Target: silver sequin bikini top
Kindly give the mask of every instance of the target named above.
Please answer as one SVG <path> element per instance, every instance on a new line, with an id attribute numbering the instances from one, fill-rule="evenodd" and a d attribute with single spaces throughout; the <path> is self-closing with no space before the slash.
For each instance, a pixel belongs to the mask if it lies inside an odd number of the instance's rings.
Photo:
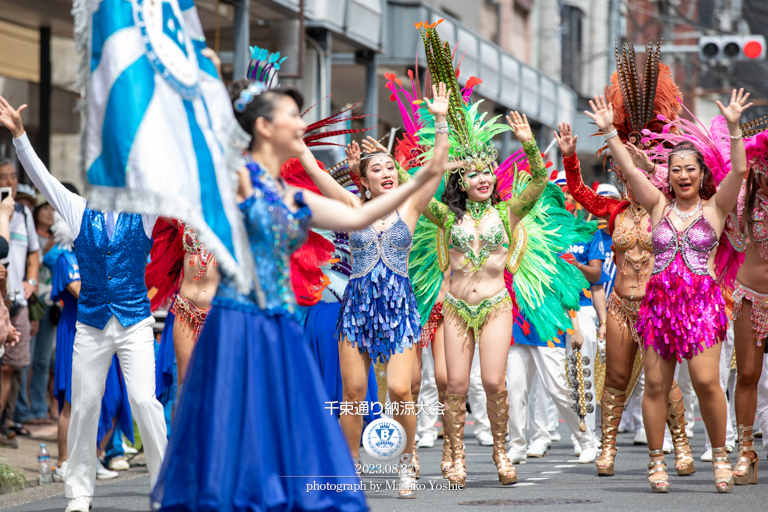
<path id="1" fill-rule="evenodd" d="M 408 278 L 408 258 L 412 242 L 412 233 L 397 211 L 398 220 L 380 233 L 370 226 L 364 229 L 350 233 L 349 238 L 349 244 L 352 255 L 352 272 L 351 279 L 358 278 L 371 272 L 380 259 L 394 273 Z"/>

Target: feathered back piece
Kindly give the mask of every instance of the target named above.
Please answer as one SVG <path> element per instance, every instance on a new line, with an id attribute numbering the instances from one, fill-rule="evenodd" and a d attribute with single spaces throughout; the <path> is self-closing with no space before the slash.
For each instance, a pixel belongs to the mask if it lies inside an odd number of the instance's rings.
<path id="1" fill-rule="evenodd" d="M 474 162 L 477 169 L 487 168 L 499 157 L 492 140 L 495 135 L 511 129 L 508 125 L 496 122 L 502 115 L 496 116 L 485 122 L 486 113 L 480 114 L 477 109 L 480 102 L 469 106 L 472 88 L 482 81 L 471 76 L 463 90 L 459 85 L 452 61 L 453 56 L 447 42 L 442 42 L 435 28 L 444 20 L 432 24 L 423 22 L 415 23 L 420 32 L 424 43 L 431 80 L 436 83 L 443 82 L 451 92 L 447 119 L 450 127 L 449 136 L 449 161 L 459 161 Z M 421 156 L 422 161 L 432 157 L 435 137 L 434 117 L 425 105 L 421 104 L 417 114 L 423 127 L 418 131 L 419 143 L 427 149 Z M 465 166 L 452 171 L 462 173 L 466 171 Z"/>
<path id="2" fill-rule="evenodd" d="M 364 132 L 375 128 L 375 127 L 359 129 L 349 128 L 317 132 L 321 129 L 337 123 L 362 119 L 369 116 L 365 115 L 359 116 L 351 116 L 353 109 L 359 105 L 358 103 L 346 108 L 335 114 L 315 122 L 307 126 L 303 139 L 308 147 L 326 145 L 344 146 L 342 144 L 327 142 L 321 142 L 321 139 L 342 135 L 347 135 Z M 302 113 L 302 117 L 318 104 L 316 103 Z M 350 116 L 345 116 L 346 112 L 350 112 Z"/>
<path id="3" fill-rule="evenodd" d="M 677 119 L 681 110 L 682 93 L 673 80 L 671 70 L 668 66 L 660 62 L 660 52 L 661 42 L 654 44 L 649 42 L 646 46 L 646 54 L 647 58 L 642 75 L 642 83 L 637 68 L 633 43 L 630 38 L 620 51 L 618 46 L 614 47 L 617 70 L 611 75 L 611 83 L 605 89 L 605 98 L 614 106 L 614 124 L 622 141 L 628 141 L 642 149 L 647 149 L 643 145 L 641 132 L 645 129 L 655 132 L 662 132 L 665 122 L 659 119 L 660 115 L 667 119 Z M 604 153 L 607 149 L 607 143 L 597 153 Z"/>
<path id="4" fill-rule="evenodd" d="M 161 218 L 155 224 L 153 231 L 153 238 L 154 242 L 150 254 L 150 261 L 146 268 L 145 275 L 145 280 L 149 294 L 152 310 L 164 309 L 170 306 L 171 301 L 178 290 L 184 262 L 184 249 L 182 241 L 183 231 L 183 225 L 177 221 L 172 219 Z"/>
<path id="5" fill-rule="evenodd" d="M 249 80 L 263 84 L 266 90 L 272 88 L 274 79 L 282 64 L 287 57 L 280 58 L 280 52 L 270 52 L 266 49 L 262 49 L 256 46 L 248 46 L 251 54 L 251 59 L 246 76 Z"/>

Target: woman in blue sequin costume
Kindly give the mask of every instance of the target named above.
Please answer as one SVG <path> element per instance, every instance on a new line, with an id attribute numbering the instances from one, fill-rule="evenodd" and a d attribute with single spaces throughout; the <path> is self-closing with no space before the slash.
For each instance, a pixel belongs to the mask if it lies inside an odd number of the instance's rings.
<path id="1" fill-rule="evenodd" d="M 419 218 L 437 189 L 444 175 L 440 172 L 397 210 L 361 230 L 350 233 L 349 243 L 352 254 L 352 273 L 343 298 L 336 328 L 343 388 L 343 401 L 357 403 L 365 401 L 369 371 L 372 361 L 386 364 L 388 396 L 393 406 L 392 415 L 405 429 L 407 440 L 401 458 L 400 497 L 415 497 L 416 470 L 413 459 L 413 451 L 416 423 L 416 412 L 411 393 L 411 379 L 421 327 L 417 304 L 408 275 L 408 259 L 413 233 Z M 319 169 L 305 168 L 323 194 L 358 208 L 377 198 L 386 197 L 398 191 L 398 169 L 393 158 L 384 151 L 365 154 L 360 165 L 361 198 L 352 194 Z M 433 100 L 424 100 L 438 123 L 442 123 L 435 145 L 448 145 L 446 116 L 449 98 L 445 84 L 433 88 Z M 339 417 L 355 463 L 359 464 L 359 449 L 363 423 L 362 414 L 344 414 Z M 444 162 L 441 170 L 448 169 L 447 155 L 436 155 L 428 165 Z"/>
<path id="2" fill-rule="evenodd" d="M 295 91 L 269 90 L 260 94 L 240 94 L 253 85 L 239 80 L 232 89 L 238 123 L 253 137 L 247 167 L 240 172 L 238 198 L 255 263 L 256 287 L 246 295 L 239 293 L 229 276 L 223 277 L 205 325 L 190 361 L 187 380 L 174 419 L 173 431 L 160 476 L 151 496 L 154 509 L 181 511 L 349 511 L 368 510 L 363 492 L 348 487 L 338 492 L 338 485 L 360 485 L 337 421 L 324 409 L 327 399 L 319 372 L 296 316 L 295 298 L 290 283 L 290 256 L 306 239 L 310 226 L 333 230 L 354 231 L 393 211 L 439 171 L 428 167 L 416 176 L 415 183 L 357 209 L 310 192 L 287 186 L 278 175 L 283 162 L 308 150 L 301 138 L 306 126 L 300 115 L 301 97 Z"/>

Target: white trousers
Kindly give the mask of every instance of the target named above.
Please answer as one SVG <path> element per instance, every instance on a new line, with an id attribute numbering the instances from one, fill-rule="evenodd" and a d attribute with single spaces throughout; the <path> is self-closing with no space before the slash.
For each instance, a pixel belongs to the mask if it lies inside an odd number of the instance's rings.
<path id="1" fill-rule="evenodd" d="M 540 441 L 549 445 L 551 441 L 552 434 L 557 430 L 559 418 L 557 407 L 547 391 L 541 378 L 541 374 L 537 371 L 533 381 L 529 395 L 529 409 L 528 430 L 530 433 L 529 439 L 530 443 Z"/>
<path id="2" fill-rule="evenodd" d="M 126 328 L 121 326 L 116 317 L 112 317 L 102 331 L 78 322 L 74 345 L 72 376 L 72 404 L 67 447 L 69 456 L 65 480 L 66 497 L 71 498 L 93 496 L 97 469 L 97 433 L 102 399 L 105 388 L 107 374 L 111 364 L 113 355 L 117 353 L 126 385 L 130 406 L 140 432 L 152 486 L 156 481 L 161 467 L 167 444 L 167 432 L 162 405 L 155 398 L 155 366 L 154 343 L 152 328 L 154 321 L 152 317 Z"/>
<path id="3" fill-rule="evenodd" d="M 597 397 L 595 397 L 594 386 L 594 362 L 597 355 L 597 330 L 596 326 L 597 314 L 595 308 L 591 306 L 582 306 L 577 313 L 580 330 L 584 337 L 584 342 L 580 351 L 582 355 L 589 357 L 589 364 L 585 366 L 590 369 L 590 374 L 589 379 L 592 383 L 591 391 L 593 396 L 590 402 L 594 409 L 592 413 L 587 414 L 585 421 L 588 432 L 594 433 L 596 422 L 595 418 L 596 404 Z M 571 336 L 568 334 L 566 341 L 566 349 L 569 356 L 571 352 Z"/>
<path id="4" fill-rule="evenodd" d="M 731 321 L 725 339 L 722 343 L 720 358 L 720 384 L 723 391 L 726 395 L 727 407 L 726 440 L 726 445 L 736 447 L 736 433 L 733 427 L 733 417 L 732 404 L 733 400 L 728 398 L 733 396 L 733 389 L 728 394 L 728 383 L 731 372 L 731 362 L 734 350 L 734 336 L 733 321 Z M 713 448 L 705 426 L 705 451 Z"/>
<path id="5" fill-rule="evenodd" d="M 490 432 L 491 428 L 490 421 L 487 412 L 487 400 L 485 391 L 482 384 L 481 375 L 481 368 L 479 358 L 479 347 L 475 348 L 471 369 L 467 401 L 472 411 L 472 416 L 474 420 L 474 428 L 473 432 L 475 436 L 483 432 Z"/>
<path id="6" fill-rule="evenodd" d="M 623 426 L 626 432 L 636 431 L 645 429 L 642 416 L 642 400 L 644 392 L 645 381 L 644 376 L 644 372 L 641 371 L 640 375 L 631 395 L 626 402 L 622 415 L 620 426 Z"/>
<path id="7" fill-rule="evenodd" d="M 761 377 L 758 384 L 757 403 L 756 416 L 763 434 L 763 446 L 768 451 L 768 356 L 764 356 L 763 361 L 763 365 Z"/>
<path id="8" fill-rule="evenodd" d="M 435 425 L 439 417 L 434 404 L 439 402 L 439 396 L 437 387 L 435 382 L 434 365 L 434 360 L 432 355 L 431 348 L 422 348 L 422 362 L 421 385 L 419 395 L 419 402 L 423 404 L 423 408 L 417 419 L 417 434 L 419 437 L 427 435 L 432 435 L 436 440 L 438 433 L 437 429 Z"/>
<path id="9" fill-rule="evenodd" d="M 528 410 L 528 397 L 534 375 L 538 372 L 541 376 L 544 389 L 553 399 L 561 415 L 583 449 L 594 447 L 594 438 L 593 431 L 581 432 L 579 428 L 579 417 L 571 408 L 574 402 L 569 396 L 571 391 L 568 384 L 565 366 L 566 352 L 564 348 L 554 348 L 524 345 L 516 343 L 510 347 L 507 364 L 507 389 L 509 394 L 510 416 L 509 423 L 510 449 L 520 453 L 525 453 L 527 444 L 525 434 Z"/>

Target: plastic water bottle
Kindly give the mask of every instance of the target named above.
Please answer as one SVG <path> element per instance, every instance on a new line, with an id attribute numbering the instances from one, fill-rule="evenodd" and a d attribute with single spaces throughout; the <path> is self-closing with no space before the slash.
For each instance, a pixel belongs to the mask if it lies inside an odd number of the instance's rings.
<path id="1" fill-rule="evenodd" d="M 39 469 L 39 485 L 44 485 L 52 483 L 52 472 L 50 454 L 46 447 L 45 443 L 40 444 L 40 449 L 37 456 Z"/>

